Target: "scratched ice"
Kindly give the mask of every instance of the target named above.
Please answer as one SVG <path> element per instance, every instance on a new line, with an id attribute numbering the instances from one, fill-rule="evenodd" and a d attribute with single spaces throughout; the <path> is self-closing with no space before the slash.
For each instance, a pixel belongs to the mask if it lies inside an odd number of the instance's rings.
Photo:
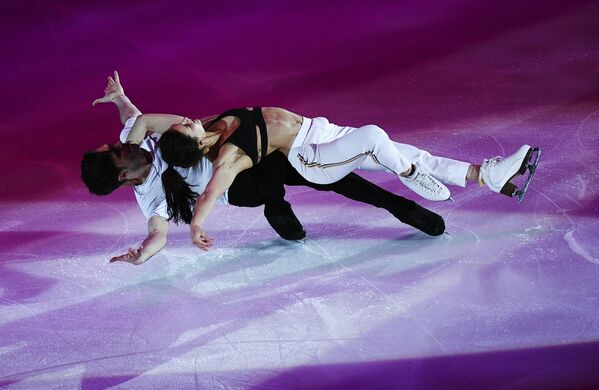
<path id="1" fill-rule="evenodd" d="M 437 388 L 450 385 L 463 388 L 599 387 L 599 223 L 598 219 L 599 145 L 599 38 L 596 27 L 599 5 L 590 1 L 508 2 L 467 0 L 427 5 L 420 2 L 389 2 L 371 6 L 337 1 L 320 4 L 273 2 L 268 8 L 242 3 L 196 7 L 194 2 L 105 6 L 41 1 L 25 11 L 19 2 L 6 5 L 12 18 L 0 30 L 11 42 L 1 66 L 7 78 L 2 106 L 3 168 L 0 200 L 0 386 L 17 389 L 44 388 L 352 388 Z M 482 159 L 510 153 L 525 142 L 544 148 L 540 167 L 523 204 L 474 186 L 452 189 L 455 202 L 418 202 L 444 216 L 449 234 L 433 238 L 402 224 L 386 211 L 302 187 L 287 187 L 287 197 L 309 234 L 304 243 L 292 243 L 279 239 L 264 219 L 261 208 L 218 207 L 204 228 L 215 238 L 215 249 L 205 253 L 191 246 L 187 226 L 171 226 L 167 248 L 142 266 L 108 263 L 109 258 L 144 240 L 147 225 L 128 188 L 101 199 L 86 193 L 79 181 L 79 160 L 85 150 L 115 140 L 120 129 L 116 108 L 105 105 L 91 109 L 91 101 L 102 94 L 105 77 L 118 68 L 127 93 L 142 111 L 204 116 L 235 106 L 280 105 L 308 116 L 324 115 L 339 124 L 377 123 L 395 139 L 450 157 L 479 163 Z M 391 175 L 368 173 L 366 178 L 398 194 L 416 198 Z"/>

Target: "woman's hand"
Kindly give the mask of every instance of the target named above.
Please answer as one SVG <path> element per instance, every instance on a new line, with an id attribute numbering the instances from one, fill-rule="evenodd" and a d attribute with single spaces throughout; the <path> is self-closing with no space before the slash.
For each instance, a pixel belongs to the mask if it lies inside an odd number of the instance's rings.
<path id="1" fill-rule="evenodd" d="M 108 77 L 107 85 L 104 91 L 104 96 L 95 100 L 92 104 L 92 107 L 99 103 L 111 102 L 119 96 L 125 96 L 124 91 L 122 85 L 121 87 L 119 76 L 117 71 L 114 71 L 114 80 L 112 77 Z"/>
<path id="2" fill-rule="evenodd" d="M 193 244 L 200 249 L 207 251 L 212 245 L 212 240 L 204 231 L 201 226 L 193 223 L 190 225 L 192 240 Z"/>

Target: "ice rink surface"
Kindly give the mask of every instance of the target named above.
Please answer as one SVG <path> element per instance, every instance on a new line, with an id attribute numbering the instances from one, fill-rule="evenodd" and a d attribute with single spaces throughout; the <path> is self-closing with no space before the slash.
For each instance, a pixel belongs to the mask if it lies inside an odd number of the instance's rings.
<path id="1" fill-rule="evenodd" d="M 105 388 L 140 389 L 193 388 L 205 389 L 458 388 L 599 388 L 599 60 L 599 3 L 591 1 L 463 1 L 315 2 L 129 2 L 7 1 L 1 7 L 2 82 L 1 127 L 3 142 L 0 200 L 0 388 L 21 389 Z M 419 199 L 390 174 L 362 174 L 380 186 L 417 201 L 445 217 L 448 234 L 432 238 L 398 221 L 387 211 L 302 187 L 288 187 L 287 197 L 308 232 L 304 243 L 281 240 L 264 219 L 262 208 L 218 207 L 204 226 L 216 244 L 207 254 L 192 246 L 187 226 L 171 226 L 167 248 L 140 267 L 107 260 L 142 242 L 147 225 L 129 188 L 104 197 L 91 196 L 79 181 L 79 161 L 84 151 L 117 139 L 121 126 L 114 106 L 90 107 L 114 69 L 118 69 L 126 92 L 143 112 L 167 112 L 199 117 L 237 106 L 281 106 L 306 116 L 325 116 L 339 125 L 379 124 L 397 141 L 412 144 L 436 154 L 472 162 L 514 152 L 523 142 L 543 148 L 540 167 L 522 204 L 473 185 L 465 188 L 451 187 L 455 202 L 434 203 Z"/>

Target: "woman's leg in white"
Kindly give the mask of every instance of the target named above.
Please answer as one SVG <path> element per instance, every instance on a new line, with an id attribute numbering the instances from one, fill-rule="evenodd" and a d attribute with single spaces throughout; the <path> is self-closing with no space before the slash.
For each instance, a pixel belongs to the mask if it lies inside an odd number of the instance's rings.
<path id="1" fill-rule="evenodd" d="M 406 160 L 420 168 L 422 172 L 427 173 L 444 183 L 460 186 L 464 187 L 469 176 L 469 170 L 472 171 L 472 165 L 469 163 L 448 158 L 435 156 L 426 151 L 411 145 L 399 143 L 392 141 L 395 148 Z M 360 168 L 363 170 L 378 170 L 379 166 L 370 161 L 365 161 Z"/>
<path id="2" fill-rule="evenodd" d="M 314 183 L 330 183 L 338 180 L 354 170 L 366 166 L 370 169 L 390 172 L 399 175 L 411 171 L 411 163 L 405 158 L 383 130 L 376 125 L 368 125 L 353 130 L 330 142 L 321 144 L 310 144 L 294 149 L 290 152 L 290 161 L 296 160 L 294 165 L 303 176 Z M 301 170 L 296 166 L 300 164 Z"/>
<path id="3" fill-rule="evenodd" d="M 416 165 L 424 172 L 429 174 L 444 183 L 465 187 L 468 171 L 472 164 L 469 163 L 444 157 L 434 156 L 428 152 L 411 145 L 394 142 L 396 149 L 411 163 Z"/>

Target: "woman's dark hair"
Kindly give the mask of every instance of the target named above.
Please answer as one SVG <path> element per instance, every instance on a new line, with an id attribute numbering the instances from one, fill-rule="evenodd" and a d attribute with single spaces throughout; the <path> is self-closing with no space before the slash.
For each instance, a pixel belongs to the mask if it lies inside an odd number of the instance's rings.
<path id="1" fill-rule="evenodd" d="M 183 178 L 174 168 L 176 166 L 185 168 L 189 168 L 197 164 L 203 156 L 202 152 L 199 148 L 197 139 L 181 133 L 175 130 L 170 129 L 163 134 L 159 141 L 159 146 L 163 160 L 169 165 L 162 175 L 162 183 L 165 194 L 169 219 L 176 223 L 183 222 L 190 225 L 193 215 L 192 209 L 199 194 L 192 190 L 189 185 Z"/>

